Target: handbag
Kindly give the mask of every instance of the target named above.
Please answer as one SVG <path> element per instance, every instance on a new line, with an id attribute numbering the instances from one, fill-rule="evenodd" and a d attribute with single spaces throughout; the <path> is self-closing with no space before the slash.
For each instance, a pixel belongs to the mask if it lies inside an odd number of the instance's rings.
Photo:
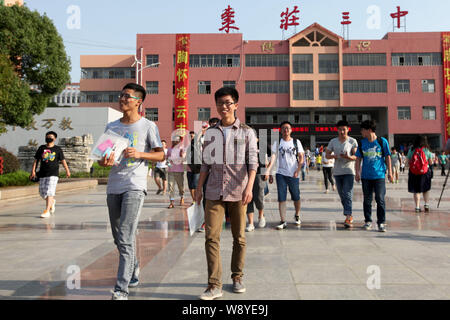
<path id="1" fill-rule="evenodd" d="M 30 181 L 34 182 L 35 183 L 39 182 L 40 178 L 40 171 L 37 171 L 35 177 L 33 178 L 32 179 L 30 174 Z M 40 162 L 41 161 L 38 161 L 38 165 Z"/>

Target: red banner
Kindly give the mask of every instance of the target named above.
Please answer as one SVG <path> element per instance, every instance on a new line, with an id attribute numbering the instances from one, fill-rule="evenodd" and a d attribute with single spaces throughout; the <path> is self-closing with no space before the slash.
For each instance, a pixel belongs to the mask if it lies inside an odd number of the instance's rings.
<path id="1" fill-rule="evenodd" d="M 188 132 L 188 118 L 189 96 L 189 64 L 190 34 L 176 34 L 176 53 L 175 60 L 176 58 L 175 77 L 175 127 L 174 129 L 180 132 L 180 135 L 184 137 Z"/>
<path id="2" fill-rule="evenodd" d="M 445 135 L 444 144 L 450 136 L 450 33 L 442 33 L 443 59 L 443 69 L 444 91 L 444 99 L 445 113 L 444 117 L 445 131 Z"/>

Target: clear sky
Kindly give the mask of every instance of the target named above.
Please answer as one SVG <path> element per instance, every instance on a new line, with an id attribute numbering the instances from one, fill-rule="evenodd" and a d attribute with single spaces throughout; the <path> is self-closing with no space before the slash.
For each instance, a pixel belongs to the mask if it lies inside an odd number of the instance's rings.
<path id="1" fill-rule="evenodd" d="M 350 39 L 380 39 L 388 32 L 392 32 L 393 25 L 390 13 L 397 11 L 396 6 L 401 6 L 401 10 L 409 11 L 406 20 L 407 31 L 412 32 L 439 31 L 450 31 L 450 0 L 305 0 L 301 1 L 253 0 L 129 0 L 125 1 L 109 0 L 26 0 L 26 6 L 50 17 L 53 21 L 64 40 L 67 52 L 72 62 L 71 82 L 80 82 L 80 55 L 93 54 L 135 54 L 136 34 L 141 33 L 217 33 L 222 21 L 220 17 L 224 9 L 229 5 L 234 8 L 236 24 L 245 40 L 281 40 L 283 36 L 280 26 L 280 14 L 288 8 L 292 11 L 296 4 L 300 9 L 298 32 L 315 22 L 342 36 L 342 11 L 350 11 Z M 285 39 L 294 33 L 293 27 L 284 34 Z"/>

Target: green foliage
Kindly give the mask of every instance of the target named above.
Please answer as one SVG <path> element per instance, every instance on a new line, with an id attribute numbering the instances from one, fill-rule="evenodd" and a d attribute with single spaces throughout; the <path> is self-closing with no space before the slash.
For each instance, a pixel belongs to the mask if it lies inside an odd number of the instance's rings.
<path id="1" fill-rule="evenodd" d="M 94 170 L 93 170 L 92 174 L 87 172 L 81 172 L 75 173 L 71 172 L 71 177 L 74 178 L 107 178 L 109 175 L 111 168 L 106 168 L 99 166 L 97 162 L 94 162 L 93 166 Z M 59 174 L 60 178 L 66 178 L 66 173 L 64 172 Z"/>
<path id="2" fill-rule="evenodd" d="M 0 187 L 17 186 L 25 186 L 35 184 L 29 180 L 30 173 L 22 170 L 20 170 L 13 173 L 3 174 L 5 175 L 0 175 Z"/>
<path id="3" fill-rule="evenodd" d="M 10 7 L 0 6 L 0 78 L 2 82 L 0 88 L 0 132 L 3 124 L 24 127 L 31 123 L 34 115 L 40 114 L 44 111 L 52 97 L 63 90 L 66 83 L 70 83 L 70 62 L 66 54 L 64 44 L 53 23 L 45 14 L 41 16 L 37 11 L 32 11 L 25 6 L 15 6 Z M 37 86 L 33 90 L 31 85 Z"/>
<path id="4" fill-rule="evenodd" d="M 0 157 L 3 157 L 3 174 L 6 174 L 15 172 L 19 170 L 20 168 L 20 163 L 17 157 L 13 154 L 9 152 L 5 149 L 4 148 L 0 148 Z"/>

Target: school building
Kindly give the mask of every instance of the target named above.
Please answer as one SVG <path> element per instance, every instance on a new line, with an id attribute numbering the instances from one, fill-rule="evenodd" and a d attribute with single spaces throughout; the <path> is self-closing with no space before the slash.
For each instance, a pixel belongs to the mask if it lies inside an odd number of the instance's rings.
<path id="1" fill-rule="evenodd" d="M 189 130 L 194 130 L 194 121 L 204 121 L 217 115 L 214 100 L 215 91 L 224 86 L 233 86 L 240 92 L 240 98 L 237 116 L 256 129 L 277 129 L 282 121 L 289 120 L 293 125 L 293 135 L 301 140 L 304 146 L 326 145 L 331 138 L 336 137 L 335 124 L 342 118 L 351 124 L 352 136 L 360 137 L 359 123 L 367 119 L 374 119 L 378 124 L 377 134 L 388 138 L 391 145 L 410 143 L 416 134 L 427 135 L 433 148 L 442 148 L 444 141 L 444 82 L 441 32 L 389 32 L 381 39 L 347 40 L 316 23 L 310 26 L 286 40 L 244 40 L 242 34 L 191 34 L 189 82 Z M 90 55 L 81 56 L 82 75 L 80 80 L 81 106 L 110 106 L 118 109 L 118 96 L 123 85 L 129 82 L 137 82 L 147 88 L 148 96 L 144 104 L 146 117 L 157 123 L 162 139 L 168 140 L 174 128 L 175 60 L 175 34 L 137 34 L 136 58 L 143 61 L 142 66 L 135 63 L 135 55 Z"/>

